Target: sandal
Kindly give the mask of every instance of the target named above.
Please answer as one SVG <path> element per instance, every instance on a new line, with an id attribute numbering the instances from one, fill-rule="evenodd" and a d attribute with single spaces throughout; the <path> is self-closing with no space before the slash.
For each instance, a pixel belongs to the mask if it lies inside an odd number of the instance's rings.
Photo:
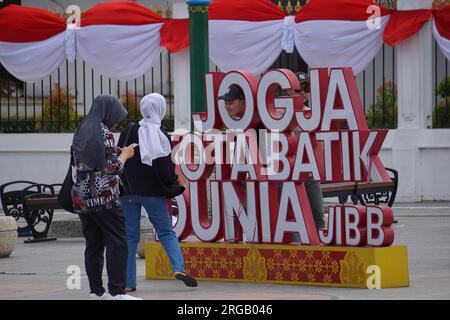
<path id="1" fill-rule="evenodd" d="M 185 285 L 189 287 L 197 287 L 198 285 L 198 284 L 195 278 L 184 272 L 177 272 L 175 273 L 174 274 L 175 278 L 184 282 Z"/>

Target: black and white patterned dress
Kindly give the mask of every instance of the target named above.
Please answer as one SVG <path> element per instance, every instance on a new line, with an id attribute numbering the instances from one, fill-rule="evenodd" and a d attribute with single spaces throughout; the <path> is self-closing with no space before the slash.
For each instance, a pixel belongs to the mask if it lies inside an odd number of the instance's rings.
<path id="1" fill-rule="evenodd" d="M 120 194 L 119 187 L 119 175 L 124 169 L 124 161 L 118 158 L 118 155 L 113 134 L 109 130 L 102 122 L 101 126 L 105 147 L 107 165 L 104 170 L 99 170 L 89 167 L 78 159 L 74 153 L 74 161 L 76 172 L 76 178 L 72 190 L 72 197 L 75 211 L 84 213 L 91 212 L 97 212 L 114 208 L 121 207 L 119 199 Z"/>

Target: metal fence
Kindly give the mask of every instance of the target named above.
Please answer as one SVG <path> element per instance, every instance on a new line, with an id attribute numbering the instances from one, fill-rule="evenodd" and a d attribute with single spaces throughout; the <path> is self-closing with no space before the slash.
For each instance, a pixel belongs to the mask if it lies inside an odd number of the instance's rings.
<path id="1" fill-rule="evenodd" d="M 432 126 L 434 128 L 450 128 L 450 87 L 449 66 L 448 61 L 440 49 L 436 41 L 434 41 L 433 54 L 434 65 L 433 90 L 434 97 L 433 101 Z"/>
<path id="2" fill-rule="evenodd" d="M 382 49 L 364 71 L 357 75 L 356 79 L 359 91 L 367 121 L 370 128 L 397 128 L 397 108 L 396 65 L 396 52 L 395 47 L 391 47 L 387 45 L 383 45 Z M 295 72 L 300 71 L 307 72 L 308 66 L 295 49 L 294 53 L 289 53 L 283 52 L 277 60 L 272 66 L 272 68 L 286 68 Z"/>
<path id="3" fill-rule="evenodd" d="M 383 44 L 382 49 L 367 67 L 365 70 L 356 76 L 360 97 L 364 106 L 364 110 L 369 127 L 373 129 L 381 129 L 388 128 L 392 129 L 397 128 L 397 99 L 398 95 L 397 88 L 396 63 L 397 58 L 395 46 L 393 47 Z"/>
<path id="4" fill-rule="evenodd" d="M 114 80 L 97 73 L 82 60 L 77 58 L 72 64 L 66 60 L 55 73 L 43 80 L 32 83 L 27 83 L 17 80 L 4 70 L 0 75 L 0 132 L 8 133 L 21 132 L 72 132 L 89 111 L 93 100 L 97 95 L 106 94 L 117 96 L 128 111 L 127 119 L 116 129 L 119 130 L 128 123 L 140 120 L 139 101 L 146 94 L 157 91 L 166 97 L 167 105 L 167 113 L 162 125 L 168 130 L 173 130 L 174 123 L 173 108 L 173 82 L 171 54 L 164 49 L 151 69 L 142 76 L 136 79 L 128 81 Z"/>

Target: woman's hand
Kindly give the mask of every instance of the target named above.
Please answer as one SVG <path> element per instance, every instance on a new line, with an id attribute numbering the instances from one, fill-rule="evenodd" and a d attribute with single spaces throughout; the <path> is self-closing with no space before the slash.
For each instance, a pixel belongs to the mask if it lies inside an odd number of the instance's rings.
<path id="1" fill-rule="evenodd" d="M 132 147 L 126 147 L 124 148 L 118 148 L 118 151 L 120 151 L 120 156 L 118 157 L 124 161 L 125 161 L 133 157 L 134 155 L 134 148 Z"/>

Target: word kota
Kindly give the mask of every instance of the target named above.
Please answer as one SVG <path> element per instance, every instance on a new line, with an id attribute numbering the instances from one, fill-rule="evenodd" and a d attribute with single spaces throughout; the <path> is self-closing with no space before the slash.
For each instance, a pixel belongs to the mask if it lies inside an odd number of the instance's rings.
<path id="1" fill-rule="evenodd" d="M 382 130 L 367 132 L 352 131 L 330 132 L 302 132 L 297 135 L 291 132 L 284 133 L 270 132 L 262 128 L 258 133 L 253 129 L 249 129 L 244 132 L 230 131 L 223 132 L 213 129 L 204 134 L 192 133 L 183 136 L 181 143 L 176 145 L 172 154 L 174 163 L 178 164 L 187 179 L 194 181 L 203 176 L 210 167 L 214 167 L 216 179 L 237 180 L 243 173 L 248 174 L 248 180 L 253 181 L 267 180 L 272 181 L 292 180 L 297 181 L 305 180 L 311 173 L 314 180 L 323 182 L 344 181 L 358 181 L 367 180 L 367 176 L 372 160 L 371 156 L 378 153 L 385 138 L 387 132 Z M 379 177 L 380 173 L 375 169 L 371 171 L 375 177 Z M 196 151 L 198 156 L 196 160 L 193 154 Z M 173 141 L 178 141 L 176 136 Z"/>

